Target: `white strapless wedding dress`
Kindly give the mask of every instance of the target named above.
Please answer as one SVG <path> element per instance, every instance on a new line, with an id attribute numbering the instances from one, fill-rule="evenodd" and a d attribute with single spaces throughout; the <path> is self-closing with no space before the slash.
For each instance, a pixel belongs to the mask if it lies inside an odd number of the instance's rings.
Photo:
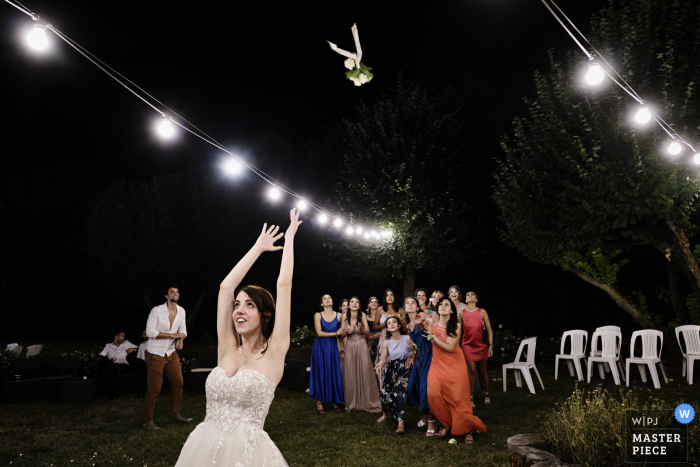
<path id="1" fill-rule="evenodd" d="M 269 408 L 274 396 L 274 386 L 264 375 L 254 370 L 248 369 L 240 370 L 230 379 L 222 368 L 216 367 L 210 374 L 206 382 L 206 419 L 193 430 L 185 444 L 175 467 L 199 467 L 208 466 L 241 467 L 287 467 L 286 461 L 263 428 Z"/>

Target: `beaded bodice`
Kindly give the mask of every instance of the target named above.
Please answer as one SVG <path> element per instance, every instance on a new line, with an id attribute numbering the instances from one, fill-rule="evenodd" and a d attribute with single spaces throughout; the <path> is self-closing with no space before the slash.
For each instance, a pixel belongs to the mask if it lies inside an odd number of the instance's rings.
<path id="1" fill-rule="evenodd" d="M 252 427 L 262 430 L 271 403 L 274 397 L 274 386 L 264 375 L 254 370 L 248 369 L 239 370 L 235 375 L 229 378 L 222 368 L 216 367 L 210 374 L 206 382 L 206 394 L 207 400 L 205 422 L 216 423 L 223 431 L 231 431 L 240 426 L 247 428 Z"/>

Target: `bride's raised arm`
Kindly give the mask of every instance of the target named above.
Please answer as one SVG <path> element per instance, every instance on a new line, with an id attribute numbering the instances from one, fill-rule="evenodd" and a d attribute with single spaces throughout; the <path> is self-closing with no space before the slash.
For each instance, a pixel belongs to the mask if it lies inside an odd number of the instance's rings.
<path id="1" fill-rule="evenodd" d="M 235 293 L 237 288 L 249 270 L 261 254 L 266 251 L 275 251 L 284 248 L 273 244 L 285 234 L 281 233 L 277 234 L 279 227 L 273 225 L 268 228 L 265 223 L 262 232 L 255 244 L 226 277 L 220 285 L 217 308 L 217 327 L 219 354 L 219 359 L 223 358 L 227 350 L 231 348 L 237 348 L 239 344 L 237 336 L 235 335 L 232 315 L 234 307 Z"/>
<path id="2" fill-rule="evenodd" d="M 286 354 L 290 344 L 290 330 L 291 296 L 292 282 L 294 263 L 294 239 L 298 226 L 303 222 L 298 220 L 300 212 L 293 208 L 290 212 L 290 225 L 285 235 L 285 240 L 279 276 L 277 284 L 277 297 L 274 328 L 269 340 L 270 345 Z"/>

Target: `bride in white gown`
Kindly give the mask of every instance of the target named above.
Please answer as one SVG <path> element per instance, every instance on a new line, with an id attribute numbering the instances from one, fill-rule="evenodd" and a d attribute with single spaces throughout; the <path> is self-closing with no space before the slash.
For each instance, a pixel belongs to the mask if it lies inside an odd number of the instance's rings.
<path id="1" fill-rule="evenodd" d="M 200 467 L 208 465 L 237 467 L 288 466 L 280 452 L 263 429 L 265 419 L 274 396 L 274 391 L 283 374 L 285 357 L 290 344 L 290 311 L 292 278 L 294 258 L 293 247 L 294 236 L 300 223 L 298 211 L 292 209 L 290 214 L 291 222 L 286 234 L 277 234 L 279 227 L 265 225 L 256 243 L 221 283 L 217 308 L 218 364 L 206 381 L 206 418 L 190 435 L 182 450 L 176 467 Z M 277 306 L 268 290 L 254 286 L 243 287 L 234 298 L 236 289 L 261 253 L 283 249 L 273 244 L 284 235 L 285 239 L 277 290 Z M 242 342 L 239 346 L 239 335 Z"/>

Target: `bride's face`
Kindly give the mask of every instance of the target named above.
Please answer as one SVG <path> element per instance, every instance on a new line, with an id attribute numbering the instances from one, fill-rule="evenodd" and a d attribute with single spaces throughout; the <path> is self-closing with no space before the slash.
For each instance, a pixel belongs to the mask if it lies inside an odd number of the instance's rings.
<path id="1" fill-rule="evenodd" d="M 261 325 L 260 313 L 256 305 L 250 297 L 245 292 L 241 291 L 236 298 L 234 305 L 234 310 L 232 316 L 236 332 L 241 335 L 253 332 L 259 329 Z"/>

